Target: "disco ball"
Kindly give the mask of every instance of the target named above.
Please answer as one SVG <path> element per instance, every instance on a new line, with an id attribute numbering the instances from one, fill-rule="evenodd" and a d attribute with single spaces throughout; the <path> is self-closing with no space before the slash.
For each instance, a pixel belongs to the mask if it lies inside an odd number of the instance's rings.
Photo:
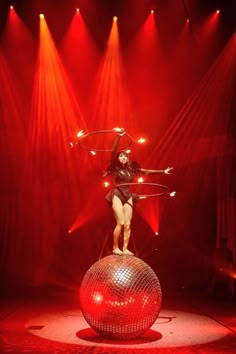
<path id="1" fill-rule="evenodd" d="M 101 259 L 92 265 L 83 278 L 80 289 L 80 303 L 82 312 L 87 322 L 97 333 L 110 338 L 127 339 L 136 338 L 148 330 L 155 321 L 158 316 L 160 310 L 162 295 L 160 283 L 154 271 L 145 262 L 134 256 L 120 255 L 111 255 Z"/>

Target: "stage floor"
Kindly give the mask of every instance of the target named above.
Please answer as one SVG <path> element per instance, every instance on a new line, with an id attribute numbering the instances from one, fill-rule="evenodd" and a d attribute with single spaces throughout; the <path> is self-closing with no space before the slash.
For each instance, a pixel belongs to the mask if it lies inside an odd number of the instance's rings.
<path id="1" fill-rule="evenodd" d="M 236 353 L 236 311 L 235 300 L 219 300 L 207 298 L 177 296 L 165 298 L 158 318 L 152 327 L 142 337 L 128 341 L 121 341 L 106 339 L 95 333 L 89 326 L 83 317 L 76 296 L 60 291 L 51 291 L 40 292 L 40 296 L 35 292 L 26 296 L 21 296 L 1 299 L 0 316 L 0 353 L 187 353 Z"/>

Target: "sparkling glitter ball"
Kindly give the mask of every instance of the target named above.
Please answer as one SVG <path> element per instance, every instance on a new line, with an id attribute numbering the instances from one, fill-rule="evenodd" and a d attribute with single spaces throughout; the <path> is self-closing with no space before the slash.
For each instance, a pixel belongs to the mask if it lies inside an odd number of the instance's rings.
<path id="1" fill-rule="evenodd" d="M 97 333 L 110 338 L 129 339 L 138 337 L 150 328 L 157 318 L 160 310 L 162 294 L 159 280 L 153 270 L 147 264 L 137 257 L 129 256 L 110 255 L 101 259 L 92 265 L 83 278 L 80 289 L 80 303 L 82 312 L 87 322 Z"/>

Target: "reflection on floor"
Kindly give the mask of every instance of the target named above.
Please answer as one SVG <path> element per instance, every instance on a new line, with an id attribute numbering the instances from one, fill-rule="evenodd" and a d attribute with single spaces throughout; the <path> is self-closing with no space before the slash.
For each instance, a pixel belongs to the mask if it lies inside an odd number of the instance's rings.
<path id="1" fill-rule="evenodd" d="M 34 289 L 28 296 L 8 297 L 1 300 L 0 331 L 0 353 L 7 353 L 140 353 L 236 353 L 236 311 L 235 300 L 229 300 L 180 296 L 164 297 L 163 305 L 159 317 L 151 328 L 139 338 L 128 341 L 121 341 L 104 338 L 92 330 L 85 320 L 79 307 L 78 295 L 74 293 L 69 293 L 61 290 L 49 289 L 42 291 Z"/>

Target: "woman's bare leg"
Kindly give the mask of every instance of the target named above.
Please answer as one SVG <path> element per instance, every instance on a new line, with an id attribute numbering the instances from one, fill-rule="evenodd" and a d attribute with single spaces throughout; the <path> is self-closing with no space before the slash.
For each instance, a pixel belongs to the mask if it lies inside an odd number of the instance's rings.
<path id="1" fill-rule="evenodd" d="M 124 223 L 124 215 L 122 201 L 121 203 L 120 199 L 116 196 L 113 197 L 112 206 L 115 218 L 117 223 L 115 228 L 113 232 L 113 253 L 118 254 L 122 254 L 122 252 L 119 248 L 119 239 Z"/>
<path id="2" fill-rule="evenodd" d="M 133 209 L 131 205 L 133 205 L 132 200 L 132 198 L 130 198 L 128 202 L 130 203 L 128 205 L 127 203 L 123 206 L 124 214 L 124 235 L 123 252 L 124 254 L 133 255 L 133 253 L 128 250 L 128 246 L 131 232 L 131 222 L 133 211 Z"/>

